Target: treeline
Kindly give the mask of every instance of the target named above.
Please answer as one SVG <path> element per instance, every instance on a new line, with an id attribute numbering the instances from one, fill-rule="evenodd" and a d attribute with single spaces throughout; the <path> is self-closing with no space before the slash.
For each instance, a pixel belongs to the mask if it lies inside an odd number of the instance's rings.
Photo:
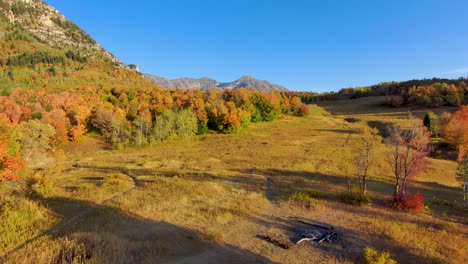
<path id="1" fill-rule="evenodd" d="M 71 141 L 76 141 L 89 131 L 95 131 L 101 134 L 117 148 L 123 148 L 129 146 L 141 146 L 178 138 L 190 138 L 197 134 L 203 134 L 210 130 L 225 133 L 239 133 L 248 128 L 252 122 L 272 121 L 281 113 L 303 116 L 308 114 L 308 108 L 301 102 L 300 98 L 287 93 L 255 91 L 244 89 L 220 91 L 212 90 L 206 92 L 189 90 L 164 90 L 143 88 L 135 89 L 114 88 L 95 89 L 91 88 L 86 92 L 54 92 L 38 89 L 34 90 L 17 88 L 12 90 L 9 96 L 0 96 L 0 118 L 1 122 L 20 127 L 34 121 L 34 127 L 41 127 L 46 130 L 52 129 L 49 140 L 54 144 L 61 144 Z"/>
<path id="2" fill-rule="evenodd" d="M 4 59 L 0 58 L 0 66 L 33 66 L 40 63 L 45 64 L 63 64 L 65 61 L 65 57 L 71 60 L 76 62 L 85 63 L 88 61 L 87 58 L 70 50 L 65 53 L 65 56 L 62 54 L 43 51 L 36 51 L 32 53 L 23 53 L 18 55 L 10 56 Z"/>
<path id="3" fill-rule="evenodd" d="M 404 105 L 411 105 L 429 107 L 452 106 L 458 106 L 468 103 L 468 84 L 466 78 L 452 79 L 441 79 L 433 78 L 435 79 L 412 80 L 404 82 L 386 82 L 367 87 L 345 88 L 336 93 L 324 93 L 316 96 L 316 100 L 321 101 L 347 99 L 353 99 L 371 96 L 387 96 L 386 104 L 393 107 L 398 107 Z"/>
<path id="4" fill-rule="evenodd" d="M 11 56 L 6 59 L 0 59 L 0 66 L 33 66 L 40 63 L 47 64 L 64 64 L 64 56 L 57 54 L 53 54 L 48 52 L 40 51 L 36 51 L 32 53 L 23 53 L 15 56 Z"/>

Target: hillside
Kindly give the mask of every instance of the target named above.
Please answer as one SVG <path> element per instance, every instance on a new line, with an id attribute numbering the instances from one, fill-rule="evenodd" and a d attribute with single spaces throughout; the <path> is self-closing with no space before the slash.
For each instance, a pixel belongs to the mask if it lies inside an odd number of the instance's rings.
<path id="1" fill-rule="evenodd" d="M 170 80 L 160 77 L 149 74 L 144 74 L 144 77 L 152 81 L 158 85 L 165 88 L 170 89 L 183 89 L 204 90 L 215 89 L 228 89 L 235 90 L 241 88 L 245 88 L 253 90 L 272 91 L 288 91 L 288 89 L 282 86 L 270 83 L 269 81 L 255 79 L 253 76 L 245 75 L 235 81 L 223 83 L 207 77 L 197 79 L 193 78 L 184 78 L 172 79 Z"/>
<path id="2" fill-rule="evenodd" d="M 125 66 L 120 60 L 100 46 L 94 39 L 72 22 L 68 20 L 54 8 L 39 0 L 0 0 L 0 12 L 7 21 L 23 29 L 39 41 L 52 47 L 65 51 L 71 50 L 77 52 L 78 55 L 111 63 L 120 67 Z"/>
<path id="3" fill-rule="evenodd" d="M 51 7 L 39 1 L 1 1 L 0 6 L 0 71 L 0 94 L 8 95 L 12 89 L 18 87 L 36 89 L 45 89 L 57 91 L 71 90 L 80 93 L 96 89 L 105 92 L 110 87 L 132 89 L 136 87 L 155 89 L 159 89 L 155 84 L 145 79 L 135 71 L 122 67 L 122 63 L 117 60 L 95 43 L 89 36 Z M 59 21 L 66 29 L 59 29 L 57 24 L 48 22 Z M 55 32 L 53 36 L 45 37 L 44 32 Z"/>

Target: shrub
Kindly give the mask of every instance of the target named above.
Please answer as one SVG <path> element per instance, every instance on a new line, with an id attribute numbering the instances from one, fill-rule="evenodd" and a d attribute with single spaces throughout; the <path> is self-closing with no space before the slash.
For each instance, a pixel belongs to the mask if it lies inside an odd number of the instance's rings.
<path id="1" fill-rule="evenodd" d="M 205 120 L 198 120 L 197 125 L 197 134 L 200 135 L 206 134 L 208 132 L 208 128 L 207 121 Z"/>
<path id="2" fill-rule="evenodd" d="M 105 177 L 101 183 L 101 186 L 114 186 L 122 184 L 122 180 L 119 174 L 112 174 L 114 175 L 109 175 L 105 176 Z"/>
<path id="3" fill-rule="evenodd" d="M 362 206 L 364 205 L 368 205 L 372 203 L 372 200 L 368 196 L 360 194 L 361 193 L 352 193 L 351 195 L 347 193 L 343 193 L 340 197 L 343 202 L 347 204 L 354 205 Z"/>
<path id="4" fill-rule="evenodd" d="M 387 252 L 380 253 L 376 250 L 370 247 L 365 247 L 362 262 L 364 264 L 396 264 L 397 262 L 391 258 L 390 254 Z"/>
<path id="5" fill-rule="evenodd" d="M 45 197 L 50 197 L 54 192 L 54 182 L 52 178 L 50 176 L 46 175 L 41 175 L 43 176 L 37 176 L 33 178 L 31 184 L 32 182 L 31 188 L 34 193 L 40 196 Z"/>
<path id="6" fill-rule="evenodd" d="M 431 203 L 431 205 L 440 206 L 451 206 L 451 203 L 448 201 L 444 199 L 440 199 L 435 197 L 433 197 Z"/>
<path id="7" fill-rule="evenodd" d="M 297 111 L 297 115 L 300 116 L 304 116 L 309 115 L 310 112 L 308 107 L 306 105 L 302 104 L 298 109 Z"/>
<path id="8" fill-rule="evenodd" d="M 289 197 L 289 201 L 299 204 L 307 208 L 316 208 L 320 206 L 319 200 L 314 197 L 314 193 L 312 192 L 293 192 Z"/>
<path id="9" fill-rule="evenodd" d="M 260 110 L 258 108 L 254 108 L 251 115 L 251 122 L 255 123 L 263 121 L 262 120 L 262 116 Z"/>
<path id="10" fill-rule="evenodd" d="M 55 255 L 51 257 L 54 259 L 50 262 L 55 263 L 83 263 L 86 259 L 88 257 L 84 243 L 80 243 L 75 240 L 66 238 L 61 238 L 57 241 L 58 243 L 58 248 L 54 250 Z"/>
<path id="11" fill-rule="evenodd" d="M 434 132 L 438 131 L 437 130 L 437 116 L 434 112 L 430 111 L 426 112 L 423 120 L 423 124 L 427 127 L 429 131 Z"/>
<path id="12" fill-rule="evenodd" d="M 409 210 L 413 211 L 418 212 L 424 209 L 423 197 L 418 191 L 414 194 L 409 193 L 411 192 L 407 192 L 403 195 L 398 195 L 398 196 L 394 198 L 394 202 L 393 204 L 395 208 L 402 210 Z"/>

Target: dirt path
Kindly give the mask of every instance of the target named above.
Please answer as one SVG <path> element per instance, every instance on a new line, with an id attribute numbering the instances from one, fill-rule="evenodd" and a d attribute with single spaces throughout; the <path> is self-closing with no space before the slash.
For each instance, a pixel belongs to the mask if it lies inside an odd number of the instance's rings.
<path id="1" fill-rule="evenodd" d="M 0 263 L 3 263 L 10 255 L 19 251 L 24 248 L 28 245 L 40 238 L 58 231 L 68 226 L 76 221 L 81 218 L 91 213 L 96 211 L 102 205 L 104 205 L 109 202 L 126 195 L 136 188 L 140 188 L 141 184 L 136 178 L 136 177 L 130 174 L 125 170 L 120 170 L 121 173 L 127 176 L 133 180 L 134 186 L 127 190 L 123 192 L 117 194 L 105 200 L 100 204 L 92 205 L 92 206 L 81 211 L 72 216 L 68 219 L 63 221 L 57 225 L 30 239 L 13 249 L 7 252 L 2 256 L 0 256 Z"/>

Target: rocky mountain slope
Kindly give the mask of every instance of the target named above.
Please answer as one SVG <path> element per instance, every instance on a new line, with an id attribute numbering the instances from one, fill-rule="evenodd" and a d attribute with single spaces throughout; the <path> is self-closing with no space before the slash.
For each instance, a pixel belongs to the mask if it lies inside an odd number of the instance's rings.
<path id="1" fill-rule="evenodd" d="M 144 77 L 154 82 L 158 85 L 165 88 L 172 89 L 170 88 L 187 89 L 203 90 L 214 89 L 230 89 L 235 90 L 239 88 L 246 88 L 254 90 L 275 91 L 287 91 L 288 89 L 282 86 L 270 83 L 269 81 L 255 79 L 254 77 L 247 75 L 242 76 L 240 79 L 230 82 L 223 83 L 206 77 L 197 79 L 193 78 L 181 78 L 169 80 L 167 79 L 149 74 L 144 74 Z"/>
<path id="2" fill-rule="evenodd" d="M 9 22 L 21 28 L 33 36 L 39 41 L 52 47 L 65 51 L 71 50 L 78 53 L 81 56 L 104 61 L 111 63 L 117 66 L 125 66 L 122 62 L 113 55 L 104 49 L 93 39 L 85 32 L 72 22 L 68 20 L 53 7 L 39 0 L 0 0 L 0 15 Z"/>

